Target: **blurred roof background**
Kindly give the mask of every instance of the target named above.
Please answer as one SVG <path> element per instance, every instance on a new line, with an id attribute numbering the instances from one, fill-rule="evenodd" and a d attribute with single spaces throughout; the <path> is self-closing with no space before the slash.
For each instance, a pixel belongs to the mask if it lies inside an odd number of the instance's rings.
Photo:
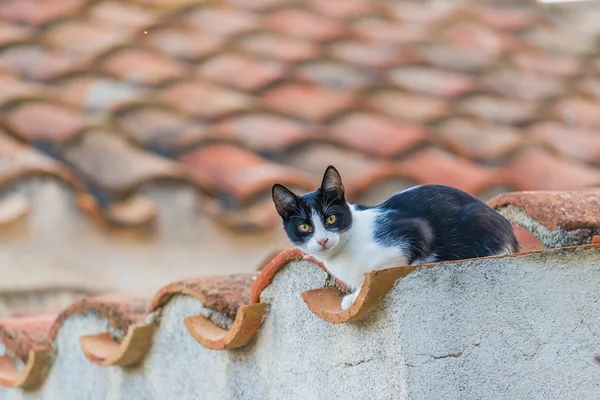
<path id="1" fill-rule="evenodd" d="M 6 310 L 64 306 L 83 293 L 110 290 L 154 290 L 169 281 L 186 275 L 256 270 L 273 251 L 289 246 L 270 200 L 270 186 L 276 181 L 303 192 L 315 189 L 327 164 L 334 164 L 341 172 L 351 201 L 374 204 L 403 188 L 422 183 L 442 183 L 460 188 L 484 199 L 511 190 L 576 189 L 600 184 L 600 7 L 594 1 L 546 6 L 532 1 L 461 1 L 449 2 L 334 0 L 325 1 L 261 0 L 141 0 L 137 1 L 63 0 L 8 0 L 0 8 L 0 269 L 0 316 Z"/>

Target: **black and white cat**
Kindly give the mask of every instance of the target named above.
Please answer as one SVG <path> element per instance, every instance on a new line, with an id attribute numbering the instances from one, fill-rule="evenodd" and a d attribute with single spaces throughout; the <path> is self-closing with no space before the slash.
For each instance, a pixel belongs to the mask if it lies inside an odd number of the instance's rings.
<path id="1" fill-rule="evenodd" d="M 332 165 L 326 169 L 320 189 L 299 197 L 281 184 L 275 184 L 272 189 L 273 200 L 288 237 L 295 246 L 323 263 L 331 274 L 352 288 L 353 292 L 342 299 L 342 308 L 347 309 L 355 300 L 363 282 L 365 273 L 391 267 L 507 254 L 519 251 L 519 246 L 510 223 L 501 215 L 481 201 L 462 191 L 451 187 L 439 185 L 423 185 L 413 187 L 395 194 L 382 204 L 373 207 L 349 204 L 346 200 L 341 176 Z"/>

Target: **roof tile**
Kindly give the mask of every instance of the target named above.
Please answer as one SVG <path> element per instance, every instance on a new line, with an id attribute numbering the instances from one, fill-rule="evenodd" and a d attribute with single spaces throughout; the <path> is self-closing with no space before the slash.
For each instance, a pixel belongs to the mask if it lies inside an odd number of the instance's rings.
<path id="1" fill-rule="evenodd" d="M 512 185 L 519 190 L 573 190 L 591 186 L 600 185 L 600 171 L 594 168 L 557 158 L 539 149 L 526 149 L 517 154 L 506 167 L 511 181 Z"/>
<path id="2" fill-rule="evenodd" d="M 203 81 L 192 82 L 191 80 L 184 82 L 176 83 L 161 91 L 161 96 L 162 100 L 173 105 L 183 111 L 191 115 L 202 117 L 215 117 L 237 111 L 249 109 L 254 103 L 253 98 L 243 93 L 227 89 L 209 82 Z"/>
<path id="3" fill-rule="evenodd" d="M 585 36 L 577 34 L 575 30 L 566 30 L 550 24 L 541 26 L 537 26 L 526 33 L 525 40 L 535 45 L 540 47 L 551 54 L 555 53 L 568 55 L 581 56 L 589 54 L 593 52 L 595 46 L 593 41 L 585 40 Z"/>
<path id="4" fill-rule="evenodd" d="M 563 121 L 568 124 L 574 124 L 592 127 L 600 127 L 600 112 L 597 111 L 600 109 L 600 100 L 596 101 L 572 97 L 570 98 L 564 98 L 558 102 L 554 110 L 554 115 Z"/>
<path id="5" fill-rule="evenodd" d="M 155 107 L 140 107 L 125 113 L 117 118 L 119 125 L 123 128 L 144 147 L 160 151 L 166 151 L 170 152 L 182 150 L 200 141 L 208 136 L 208 130 L 206 126 L 198 122 L 193 121 L 175 112 Z"/>
<path id="6" fill-rule="evenodd" d="M 26 102 L 21 104 L 11 111 L 6 113 L 6 120 L 10 125 L 11 129 L 20 136 L 30 141 L 35 141 L 37 140 L 55 142 L 63 141 L 71 137 L 85 126 L 84 116 L 77 109 L 46 102 L 37 102 Z"/>
<path id="7" fill-rule="evenodd" d="M 317 44 L 309 40 L 302 39 L 280 34 L 265 32 L 260 32 L 253 34 L 245 35 L 239 39 L 239 45 L 247 51 L 256 55 L 273 58 L 281 61 L 292 62 L 296 62 L 316 57 L 319 51 Z"/>
<path id="8" fill-rule="evenodd" d="M 351 26 L 353 30 L 360 36 L 376 43 L 401 44 L 405 44 L 419 42 L 425 39 L 428 32 L 428 26 L 424 24 L 412 23 L 403 23 L 401 24 L 381 18 L 363 18 Z"/>
<path id="9" fill-rule="evenodd" d="M 507 155 L 525 143 L 524 137 L 514 129 L 510 127 L 491 124 L 481 121 L 466 119 L 453 119 L 444 123 L 438 127 L 439 136 L 448 146 L 461 155 L 471 158 L 488 162 L 496 160 Z"/>
<path id="10" fill-rule="evenodd" d="M 395 69 L 390 72 L 390 78 L 394 83 L 402 88 L 421 93 L 438 97 L 444 97 L 444 98 L 457 96 L 476 89 L 477 85 L 473 78 L 469 76 L 430 68 L 406 66 Z"/>
<path id="11" fill-rule="evenodd" d="M 89 57 L 97 55 L 126 40 L 128 38 L 121 32 L 117 31 L 107 23 L 95 23 L 83 20 L 69 20 L 52 27 L 48 33 L 44 36 L 47 41 L 54 46 L 64 52 L 80 57 Z"/>
<path id="12" fill-rule="evenodd" d="M 316 137 L 316 131 L 314 127 L 297 121 L 276 115 L 266 114 L 246 114 L 227 118 L 214 127 L 214 136 L 223 139 L 236 141 L 249 148 L 259 152 L 275 152 L 282 151 L 312 138 Z"/>
<path id="13" fill-rule="evenodd" d="M 495 29 L 511 31 L 519 31 L 525 29 L 533 23 L 535 17 L 531 10 L 523 8 L 512 8 L 495 5 L 471 5 L 468 10 L 463 11 L 465 14 L 477 19 L 485 26 L 489 26 Z"/>
<path id="14" fill-rule="evenodd" d="M 442 32 L 441 37 L 447 43 L 458 47 L 469 48 L 477 51 L 489 56 L 496 56 L 514 46 L 510 37 L 488 27 L 477 24 L 467 23 L 450 26 Z"/>
<path id="15" fill-rule="evenodd" d="M 384 116 L 372 113 L 353 113 L 343 117 L 331 126 L 332 136 L 338 139 L 346 145 L 370 155 L 387 157 L 396 155 L 406 151 L 425 141 L 427 136 L 423 128 L 418 125 L 405 123 L 397 123 Z"/>
<path id="16" fill-rule="evenodd" d="M 149 31 L 145 37 L 145 41 L 156 50 L 171 56 L 189 60 L 195 60 L 206 56 L 218 52 L 223 44 L 223 37 L 210 35 L 189 27 L 183 26 L 169 26 L 163 27 Z"/>
<path id="17" fill-rule="evenodd" d="M 316 61 L 304 64 L 298 68 L 298 74 L 300 78 L 320 86 L 333 90 L 338 90 L 351 91 L 358 90 L 365 87 L 374 81 L 373 75 L 363 70 L 344 63 L 329 61 Z"/>
<path id="18" fill-rule="evenodd" d="M 310 39 L 320 41 L 327 41 L 341 37 L 345 33 L 345 29 L 335 21 L 306 11 L 291 9 L 284 9 L 273 12 L 266 18 L 266 24 L 276 31 L 306 39 Z"/>
<path id="19" fill-rule="evenodd" d="M 53 94 L 51 88 L 36 84 L 23 81 L 17 75 L 0 70 L 0 86 L 2 89 L 0 92 L 0 105 L 10 102 L 12 100 L 35 97 L 49 97 Z"/>
<path id="20" fill-rule="evenodd" d="M 493 170 L 483 167 L 468 160 L 457 157 L 438 149 L 431 148 L 420 151 L 404 160 L 400 165 L 406 174 L 413 179 L 422 184 L 441 184 L 454 187 L 475 195 L 499 181 L 498 177 Z"/>
<path id="21" fill-rule="evenodd" d="M 254 11 L 264 11 L 275 8 L 290 5 L 294 3 L 294 0 L 228 0 L 229 3 L 241 8 Z"/>
<path id="22" fill-rule="evenodd" d="M 64 17 L 68 17 L 76 14 L 78 10 L 84 6 L 86 0 L 11 0 L 4 3 L 0 11 L 0 16 L 13 21 L 25 23 L 33 25 L 43 25 L 53 20 Z"/>
<path id="23" fill-rule="evenodd" d="M 310 3 L 312 9 L 321 14 L 330 18 L 347 19 L 355 17 L 370 11 L 375 7 L 366 0 L 331 0 L 324 2 L 317 0 L 311 0 Z"/>
<path id="24" fill-rule="evenodd" d="M 545 99 L 559 94 L 564 92 L 565 86 L 561 80 L 551 76 L 543 75 L 538 72 L 529 71 L 529 72 L 505 68 L 494 73 L 488 75 L 482 78 L 482 85 L 492 90 L 501 95 L 508 97 L 514 97 L 524 100 L 536 101 Z"/>
<path id="25" fill-rule="evenodd" d="M 401 47 L 380 43 L 352 40 L 343 40 L 332 43 L 330 48 L 330 52 L 332 56 L 342 61 L 364 67 L 376 69 L 382 69 L 397 65 L 413 62 L 418 60 L 419 55 L 411 48 Z"/>
<path id="26" fill-rule="evenodd" d="M 259 27 L 258 21 L 258 16 L 251 13 L 233 8 L 202 7 L 186 14 L 184 19 L 200 30 L 210 34 L 226 36 L 231 36 L 249 32 Z"/>
<path id="27" fill-rule="evenodd" d="M 520 253 L 543 250 L 547 249 L 549 248 L 532 233 L 527 230 L 513 224 L 513 230 L 521 248 L 520 249 Z"/>
<path id="28" fill-rule="evenodd" d="M 562 77 L 569 77 L 574 75 L 581 69 L 581 60 L 574 57 L 566 56 L 552 55 L 541 52 L 515 52 L 511 58 L 513 63 L 518 67 L 531 72 L 540 72 L 546 74 Z"/>
<path id="29" fill-rule="evenodd" d="M 24 218 L 30 211 L 30 206 L 26 197 L 18 193 L 13 193 L 0 197 L 0 228 L 14 223 Z"/>
<path id="30" fill-rule="evenodd" d="M 531 138 L 537 139 L 544 143 L 549 145 L 562 154 L 575 159 L 592 163 L 597 162 L 600 158 L 600 135 L 597 130 L 585 128 L 570 128 L 561 124 L 550 122 L 544 122 L 533 126 L 529 130 Z"/>
<path id="31" fill-rule="evenodd" d="M 290 185 L 309 188 L 316 184 L 310 177 L 298 170 L 270 162 L 254 153 L 232 145 L 224 144 L 215 144 L 206 146 L 184 153 L 180 158 L 181 162 L 193 173 L 198 182 L 211 192 L 224 197 L 231 196 L 238 202 L 247 202 L 259 194 L 270 190 L 273 184 L 277 182 Z"/>
<path id="32" fill-rule="evenodd" d="M 0 24 L 0 47 L 8 44 L 17 42 L 27 40 L 32 33 L 30 29 L 24 26 L 19 25 L 10 23 L 6 21 L 2 21 Z"/>
<path id="33" fill-rule="evenodd" d="M 143 184 L 156 179 L 184 179 L 185 175 L 178 164 L 169 160 L 142 151 L 130 145 L 117 135 L 100 131 L 89 131 L 83 136 L 78 144 L 69 146 L 64 152 L 65 158 L 71 163 L 85 176 L 92 182 L 105 190 L 125 192 L 132 190 Z"/>
<path id="34" fill-rule="evenodd" d="M 206 78 L 243 91 L 255 91 L 276 80 L 281 77 L 284 71 L 282 64 L 274 61 L 261 61 L 251 57 L 224 53 L 210 59 L 202 64 L 199 68 L 200 73 Z"/>
<path id="35" fill-rule="evenodd" d="M 550 230 L 557 230 L 570 231 L 582 229 L 600 230 L 600 214 L 598 210 L 600 206 L 600 190 L 595 188 L 590 190 L 570 191 L 553 191 L 513 192 L 499 195 L 488 202 L 491 207 L 498 209 L 510 205 L 523 208 L 527 214 Z"/>
<path id="36" fill-rule="evenodd" d="M 0 52 L 0 66 L 34 80 L 49 80 L 78 70 L 85 69 L 85 63 L 81 61 L 68 56 L 61 52 L 46 49 L 40 46 L 32 44 L 24 44 L 9 47 Z"/>
<path id="37" fill-rule="evenodd" d="M 89 13 L 91 19 L 103 23 L 107 23 L 113 26 L 114 28 L 127 33 L 133 33 L 149 26 L 158 18 L 158 13 L 150 8 L 137 6 L 128 2 L 113 1 L 109 0 L 96 3 L 90 6 Z"/>
<path id="38" fill-rule="evenodd" d="M 102 69 L 116 78 L 134 83 L 138 83 L 150 85 L 159 84 L 172 79 L 179 78 L 187 72 L 185 65 L 158 53 L 140 49 L 126 49 L 110 55 L 102 64 Z"/>
<path id="39" fill-rule="evenodd" d="M 518 124 L 526 122 L 533 119 L 537 114 L 537 104 L 533 102 L 521 101 L 514 99 L 487 96 L 483 95 L 476 95 L 460 101 L 459 107 L 462 111 L 472 116 L 498 123 Z"/>
<path id="40" fill-rule="evenodd" d="M 275 88 L 265 93 L 262 99 L 263 105 L 271 109 L 294 116 L 311 120 L 322 121 L 347 108 L 351 105 L 352 98 L 349 94 L 345 93 L 329 91 L 320 87 L 297 84 L 287 84 Z"/>
<path id="41" fill-rule="evenodd" d="M 449 111 L 446 103 L 439 99 L 389 90 L 384 90 L 375 93 L 371 97 L 371 102 L 375 108 L 389 115 L 403 119 L 424 122 L 436 119 L 448 115 Z"/>
<path id="42" fill-rule="evenodd" d="M 453 11 L 455 6 L 449 3 L 445 4 L 437 4 L 417 2 L 396 2 L 390 4 L 389 9 L 392 15 L 400 21 L 424 24 L 432 24 L 440 22 L 446 19 Z"/>
<path id="43" fill-rule="evenodd" d="M 102 78 L 94 75 L 86 74 L 80 74 L 63 80 L 55 86 L 58 90 L 62 99 L 87 111 L 106 110 L 114 110 L 123 105 L 132 101 L 143 93 L 139 87 L 129 82 L 112 79 Z"/>
<path id="44" fill-rule="evenodd" d="M 26 362 L 30 350 L 45 347 L 48 333 L 57 314 L 49 313 L 46 314 L 38 314 L 30 316 L 14 316 L 8 319 L 0 320 L 0 340 L 11 354 L 20 359 L 21 361 Z"/>

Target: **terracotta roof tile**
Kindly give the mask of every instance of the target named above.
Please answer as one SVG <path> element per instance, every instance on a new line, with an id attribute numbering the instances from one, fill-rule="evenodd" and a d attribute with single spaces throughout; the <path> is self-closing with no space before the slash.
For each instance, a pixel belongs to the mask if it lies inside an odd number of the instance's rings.
<path id="1" fill-rule="evenodd" d="M 327 119 L 337 113 L 342 111 L 351 105 L 352 98 L 349 94 L 345 93 L 330 91 L 320 87 L 297 84 L 287 84 L 277 87 L 265 93 L 262 99 L 264 106 L 276 111 L 302 118 L 318 121 L 322 121 Z"/>
<path id="2" fill-rule="evenodd" d="M 69 146 L 64 152 L 64 157 L 92 182 L 104 189 L 115 191 L 129 191 L 149 181 L 159 179 L 184 179 L 185 175 L 178 164 L 170 160 L 147 153 L 130 145 L 117 135 L 101 131 L 85 132 L 79 143 Z"/>
<path id="3" fill-rule="evenodd" d="M 566 98 L 560 101 L 556 106 L 554 110 L 554 115 L 568 124 L 575 124 L 593 127 L 600 127 L 600 114 L 598 110 L 600 106 L 600 101 L 593 101 L 581 98 L 574 98 Z"/>
<path id="4" fill-rule="evenodd" d="M 337 121 L 331 126 L 332 136 L 338 139 L 344 144 L 370 155 L 387 157 L 400 154 L 426 141 L 427 137 L 426 132 L 418 125 L 403 123 L 398 123 L 378 114 L 370 113 L 353 113 L 343 117 Z"/>
<path id="5" fill-rule="evenodd" d="M 533 23 L 535 18 L 533 12 L 531 10 L 523 8 L 517 9 L 518 8 L 513 9 L 496 5 L 474 5 L 463 12 L 463 16 L 468 16 L 478 20 L 486 26 L 489 26 L 495 29 L 511 31 L 517 31 L 525 29 Z"/>
<path id="6" fill-rule="evenodd" d="M 428 63 L 436 67 L 465 72 L 477 72 L 492 65 L 496 61 L 496 57 L 489 56 L 476 51 L 471 48 L 463 48 L 452 45 L 434 43 L 430 43 L 422 46 L 420 50 L 423 59 Z"/>
<path id="7" fill-rule="evenodd" d="M 454 6 L 450 4 L 438 5 L 434 5 L 429 3 L 411 2 L 403 2 L 401 3 L 392 3 L 389 7 L 389 11 L 400 21 L 420 23 L 427 24 L 431 24 L 440 22 L 447 18 L 454 10 Z"/>
<path id="8" fill-rule="evenodd" d="M 261 114 L 251 113 L 227 118 L 214 127 L 214 136 L 223 139 L 236 141 L 249 148 L 262 153 L 267 152 L 279 152 L 306 141 L 312 138 L 316 137 L 316 131 L 314 127 L 285 117 L 269 114 Z M 260 135 L 255 134 L 260 131 Z"/>
<path id="9" fill-rule="evenodd" d="M 363 70 L 344 63 L 332 61 L 314 61 L 298 67 L 298 78 L 332 90 L 347 91 L 355 91 L 366 87 L 374 81 L 373 75 L 367 73 Z"/>
<path id="10" fill-rule="evenodd" d="M 517 124 L 529 121 L 536 117 L 537 111 L 537 104 L 533 102 L 521 101 L 514 99 L 477 95 L 461 101 L 459 108 L 466 113 L 472 116 L 499 123 L 512 123 Z"/>
<path id="11" fill-rule="evenodd" d="M 70 20 L 53 26 L 45 36 L 45 39 L 56 48 L 73 55 L 84 57 L 88 57 L 100 54 L 121 42 L 127 39 L 121 32 L 117 31 L 107 23 L 102 23 L 79 20 Z"/>
<path id="12" fill-rule="evenodd" d="M 0 66 L 19 74 L 27 78 L 37 80 L 48 80 L 80 70 L 85 69 L 85 63 L 79 61 L 61 52 L 54 50 L 50 50 L 35 44 L 22 44 L 9 47 L 0 52 Z"/>
<path id="13" fill-rule="evenodd" d="M 444 30 L 441 37 L 450 44 L 460 47 L 467 47 L 482 53 L 488 56 L 496 56 L 514 46 L 510 37 L 500 32 L 495 31 L 488 27 L 477 24 L 466 23 L 454 25 Z"/>
<path id="14" fill-rule="evenodd" d="M 7 21 L 2 21 L 0 24 L 0 46 L 3 46 L 12 43 L 23 41 L 28 39 L 29 35 L 32 34 L 31 30 L 27 27 L 15 24 L 12 24 Z"/>
<path id="15" fill-rule="evenodd" d="M 273 12 L 266 18 L 266 24 L 276 31 L 284 33 L 301 38 L 310 39 L 320 41 L 327 41 L 341 37 L 345 32 L 344 28 L 334 20 L 323 17 L 316 14 L 305 11 L 292 9 L 285 9 Z"/>
<path id="16" fill-rule="evenodd" d="M 7 113 L 6 120 L 10 125 L 11 129 L 20 136 L 30 141 L 49 141 L 53 142 L 66 140 L 83 128 L 85 124 L 84 116 L 77 110 L 73 108 L 52 103 L 36 101 L 34 102 L 25 102 L 19 105 L 14 109 Z"/>
<path id="17" fill-rule="evenodd" d="M 511 57 L 514 64 L 522 69 L 534 72 L 540 72 L 545 74 L 554 75 L 561 77 L 569 77 L 574 75 L 581 69 L 581 60 L 574 57 L 552 55 L 541 52 L 516 52 Z"/>
<path id="18" fill-rule="evenodd" d="M 564 91 L 564 83 L 555 77 L 543 75 L 536 71 L 525 72 L 512 69 L 505 68 L 483 78 L 481 83 L 486 87 L 501 95 L 509 97 L 515 97 L 524 100 L 543 100 L 547 98 L 555 96 Z"/>
<path id="19" fill-rule="evenodd" d="M 399 87 L 421 93 L 438 97 L 453 97 L 474 90 L 477 86 L 475 81 L 471 76 L 428 68 L 418 67 L 401 67 L 390 72 L 390 79 Z"/>
<path id="20" fill-rule="evenodd" d="M 508 126 L 494 125 L 481 121 L 457 118 L 445 122 L 437 128 L 439 137 L 451 148 L 458 153 L 469 158 L 479 160 L 486 162 L 492 162 L 501 158 L 507 155 L 524 144 L 526 140 L 523 135 L 516 130 Z"/>
<path id="21" fill-rule="evenodd" d="M 228 2 L 243 9 L 246 9 L 254 11 L 264 11 L 293 4 L 295 0 L 229 0 Z"/>
<path id="22" fill-rule="evenodd" d="M 175 112 L 155 107 L 140 107 L 122 114 L 117 120 L 120 125 L 137 141 L 144 147 L 154 150 L 172 152 L 184 149 L 200 141 L 209 135 L 206 125 L 191 120 Z"/>
<path id="23" fill-rule="evenodd" d="M 260 32 L 253 34 L 245 35 L 239 39 L 239 45 L 248 52 L 261 56 L 273 58 L 281 61 L 292 62 L 296 62 L 317 57 L 319 50 L 318 45 L 312 41 L 281 34 L 265 32 Z"/>
<path id="24" fill-rule="evenodd" d="M 311 0 L 310 2 L 312 9 L 321 14 L 328 17 L 342 19 L 347 19 L 358 16 L 369 11 L 374 7 L 368 1 L 362 0 L 331 0 L 327 2 L 323 2 L 318 0 Z"/>
<path id="25" fill-rule="evenodd" d="M 22 81 L 18 76 L 8 72 L 0 70 L 0 87 L 2 87 L 2 91 L 0 91 L 0 106 L 13 100 L 37 97 L 52 97 L 53 93 L 52 89 L 38 84 Z"/>
<path id="26" fill-rule="evenodd" d="M 147 85 L 159 84 L 172 79 L 179 78 L 186 73 L 186 66 L 172 59 L 166 57 L 160 54 L 140 49 L 126 49 L 110 55 L 102 64 L 102 69 L 116 78 L 134 83 L 149 84 Z"/>
<path id="27" fill-rule="evenodd" d="M 174 57 L 190 60 L 195 60 L 218 52 L 223 44 L 223 38 L 217 36 L 209 35 L 198 30 L 185 26 L 167 26 L 151 30 L 145 36 L 145 41 L 156 50 Z"/>
<path id="28" fill-rule="evenodd" d="M 420 151 L 404 160 L 401 165 L 408 177 L 411 177 L 418 182 L 424 184 L 441 184 L 455 187 L 475 195 L 487 188 L 498 182 L 498 178 L 492 169 L 483 167 L 468 160 L 457 157 L 441 150 L 432 148 Z"/>
<path id="29" fill-rule="evenodd" d="M 55 85 L 62 99 L 87 111 L 102 111 L 115 110 L 143 95 L 143 90 L 138 86 L 129 82 L 115 79 L 105 78 L 89 74 L 80 74 L 64 79 Z"/>
<path id="30" fill-rule="evenodd" d="M 539 149 L 529 149 L 519 152 L 510 162 L 506 167 L 511 182 L 514 187 L 520 190 L 572 190 L 591 186 L 600 185 L 600 171 L 591 167 L 574 163 L 569 161 L 557 158 Z"/>
<path id="31" fill-rule="evenodd" d="M 548 25 L 538 26 L 525 34 L 526 40 L 550 53 L 562 53 L 568 55 L 581 56 L 589 54 L 593 51 L 594 46 L 592 41 L 586 40 L 574 30 L 568 30 L 547 24 Z"/>
<path id="32" fill-rule="evenodd" d="M 185 112 L 191 115 L 202 117 L 215 117 L 237 111 L 247 110 L 253 105 L 253 101 L 252 97 L 240 92 L 228 89 L 210 82 L 204 81 L 187 81 L 174 84 L 163 90 L 161 96 L 164 101 L 173 105 Z"/>
<path id="33" fill-rule="evenodd" d="M 374 69 L 384 69 L 393 66 L 414 62 L 419 60 L 419 54 L 414 49 L 381 43 L 353 40 L 341 40 L 332 43 L 329 50 L 332 56 L 347 63 Z"/>
<path id="34" fill-rule="evenodd" d="M 36 25 L 43 25 L 51 21 L 59 18 L 66 17 L 76 14 L 78 10 L 84 6 L 85 0 L 9 0 L 0 9 L 0 16 L 13 21 Z"/>
<path id="35" fill-rule="evenodd" d="M 309 188 L 318 183 L 300 171 L 278 164 L 273 163 L 247 150 L 235 146 L 224 144 L 206 145 L 198 150 L 193 150 L 183 154 L 180 159 L 183 163 L 207 189 L 223 196 L 231 196 L 238 202 L 246 202 L 261 193 L 270 191 L 273 184 L 277 182 L 284 184 Z"/>
<path id="36" fill-rule="evenodd" d="M 155 7 L 163 10 L 172 12 L 180 10 L 193 5 L 198 2 L 195 0 L 131 0 L 134 2 L 143 5 Z"/>
<path id="37" fill-rule="evenodd" d="M 284 69 L 283 65 L 274 61 L 262 61 L 250 57 L 233 54 L 224 53 L 214 57 L 204 62 L 199 68 L 200 74 L 204 77 L 234 88 L 245 91 L 255 91 L 276 80 L 283 76 Z"/>
<path id="38" fill-rule="evenodd" d="M 149 308 L 152 311 L 162 306 L 175 294 L 181 293 L 190 295 L 200 300 L 203 306 L 216 311 L 224 315 L 229 318 L 234 319 L 240 306 L 252 303 L 250 290 L 257 276 L 256 272 L 248 273 L 211 276 L 206 276 L 195 278 L 189 278 L 171 283 L 160 289 L 156 294 Z"/>
<path id="39" fill-rule="evenodd" d="M 526 252 L 544 250 L 549 248 L 542 242 L 532 233 L 525 229 L 515 225 L 513 225 L 513 229 L 515 236 L 519 242 L 520 248 L 520 252 Z"/>
<path id="40" fill-rule="evenodd" d="M 376 43 L 405 44 L 419 42 L 425 39 L 428 33 L 429 28 L 426 24 L 414 23 L 405 23 L 399 24 L 395 22 L 381 18 L 363 18 L 352 25 L 354 31 L 360 36 Z"/>
<path id="41" fill-rule="evenodd" d="M 47 336 L 57 314 L 36 314 L 31 316 L 12 317 L 8 319 L 0 320 L 0 341 L 12 355 L 25 362 L 31 349 L 45 347 Z"/>
<path id="42" fill-rule="evenodd" d="M 425 122 L 442 117 L 447 116 L 449 112 L 447 104 L 439 99 L 409 94 L 397 91 L 387 90 L 376 92 L 371 97 L 371 101 L 374 107 L 383 112 L 391 116 L 409 120 L 414 120 L 420 122 Z"/>
<path id="43" fill-rule="evenodd" d="M 202 7 L 187 14 L 183 18 L 195 27 L 205 32 L 216 35 L 231 36 L 249 32 L 258 27 L 258 16 L 253 14 L 232 8 L 223 7 L 221 8 Z"/>
<path id="44" fill-rule="evenodd" d="M 89 9 L 88 13 L 93 20 L 111 24 L 114 28 L 128 33 L 132 33 L 136 31 L 140 31 L 144 28 L 149 26 L 157 20 L 158 16 L 157 12 L 150 8 L 137 6 L 128 2 L 127 3 L 109 0 L 92 4 Z"/>
<path id="45" fill-rule="evenodd" d="M 597 130 L 593 129 L 575 127 L 571 128 L 561 124 L 550 122 L 546 122 L 537 124 L 530 128 L 530 137 L 538 140 L 551 146 L 557 151 L 565 155 L 578 160 L 593 163 L 600 159 L 600 135 Z"/>
<path id="46" fill-rule="evenodd" d="M 0 226 L 6 226 L 17 222 L 24 218 L 30 211 L 30 205 L 26 197 L 17 193 L 13 193 L 0 197 Z"/>
<path id="47" fill-rule="evenodd" d="M 581 93 L 585 95 L 591 96 L 597 99 L 600 99 L 600 79 L 588 77 L 585 78 L 578 82 L 578 88 Z"/>

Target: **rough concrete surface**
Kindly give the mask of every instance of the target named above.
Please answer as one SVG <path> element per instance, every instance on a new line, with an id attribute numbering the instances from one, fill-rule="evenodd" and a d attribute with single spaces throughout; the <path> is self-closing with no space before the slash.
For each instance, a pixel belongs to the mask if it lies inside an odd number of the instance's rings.
<path id="1" fill-rule="evenodd" d="M 182 318 L 201 312 L 202 305 L 191 297 L 177 296 L 164 308 L 152 348 L 141 365 L 132 369 L 98 367 L 85 360 L 77 344 L 80 335 L 106 331 L 106 323 L 93 315 L 73 317 L 67 320 L 57 336 L 57 356 L 43 387 L 38 392 L 0 391 L 0 399 L 110 399 L 326 399 L 337 398 L 368 399 L 600 399 L 600 367 L 594 363 L 593 355 L 600 350 L 600 249 L 550 251 L 511 257 L 448 263 L 418 270 L 396 284 L 377 312 L 362 321 L 336 325 L 321 320 L 311 313 L 301 299 L 301 291 L 322 286 L 326 276 L 317 266 L 304 261 L 291 262 L 262 294 L 262 300 L 271 305 L 255 341 L 240 350 L 216 351 L 203 348 L 186 331 Z"/>

